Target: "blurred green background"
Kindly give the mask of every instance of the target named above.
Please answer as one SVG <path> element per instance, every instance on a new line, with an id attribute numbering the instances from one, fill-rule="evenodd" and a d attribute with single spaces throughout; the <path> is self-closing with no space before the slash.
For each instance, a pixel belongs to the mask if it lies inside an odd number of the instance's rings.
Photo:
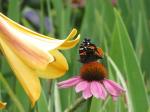
<path id="1" fill-rule="evenodd" d="M 105 58 L 102 62 L 107 68 L 109 72 L 109 78 L 121 83 L 127 90 L 125 94 L 121 96 L 117 102 L 113 102 L 110 96 L 105 102 L 94 98 L 90 101 L 87 101 L 78 108 L 75 112 L 150 112 L 150 105 L 149 107 L 150 95 L 150 47 L 150 0 L 0 0 L 0 12 L 6 15 L 13 20 L 33 30 L 49 36 L 55 37 L 59 39 L 64 39 L 73 28 L 77 28 L 79 33 L 81 34 L 81 41 L 85 38 L 90 38 L 95 44 L 103 49 L 105 53 Z M 8 103 L 5 110 L 0 110 L 0 112 L 63 112 L 67 107 L 75 102 L 77 98 L 81 96 L 80 94 L 76 94 L 73 88 L 61 90 L 58 89 L 56 85 L 57 81 L 63 80 L 75 75 L 79 74 L 80 65 L 78 51 L 78 45 L 76 47 L 70 50 L 62 51 L 69 63 L 69 71 L 65 75 L 65 76 L 56 80 L 47 80 L 41 79 L 42 87 L 43 90 L 40 98 L 33 109 L 27 96 L 14 75 L 4 57 L 0 53 L 0 70 L 3 76 L 0 80 L 0 99 Z"/>

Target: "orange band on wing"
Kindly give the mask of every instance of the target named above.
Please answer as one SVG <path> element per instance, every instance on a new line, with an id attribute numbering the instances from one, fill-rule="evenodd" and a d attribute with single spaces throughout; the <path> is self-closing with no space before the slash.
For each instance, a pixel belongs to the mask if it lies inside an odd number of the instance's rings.
<path id="1" fill-rule="evenodd" d="M 97 54 L 98 56 L 103 57 L 104 54 L 102 49 L 101 48 L 97 48 L 98 53 Z"/>

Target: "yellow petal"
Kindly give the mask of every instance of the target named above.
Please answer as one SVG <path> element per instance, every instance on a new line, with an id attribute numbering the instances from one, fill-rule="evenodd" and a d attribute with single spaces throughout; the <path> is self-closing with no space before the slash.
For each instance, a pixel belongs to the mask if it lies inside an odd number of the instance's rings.
<path id="1" fill-rule="evenodd" d="M 65 40 L 60 40 L 45 36 L 30 30 L 18 24 L 5 16 L 1 13 L 0 14 L 0 34 L 3 35 L 3 39 L 26 64 L 34 69 L 45 69 L 50 62 L 54 61 L 54 57 L 47 52 L 54 49 L 66 49 L 74 47 L 79 41 L 80 37 L 79 36 L 74 40 L 69 40 L 71 39 L 76 35 L 77 31 L 76 29 L 73 29 L 69 35 Z"/>
<path id="2" fill-rule="evenodd" d="M 54 38 L 43 35 L 39 33 L 33 31 L 15 22 L 7 17 L 1 13 L 0 14 L 1 19 L 2 18 L 13 27 L 13 28 L 25 33 L 31 36 L 35 36 L 33 37 L 36 38 L 41 39 L 41 36 L 43 38 L 47 38 L 49 40 L 54 40 Z M 66 40 L 67 40 L 67 41 L 71 39 L 76 35 L 77 31 L 76 29 L 73 29 L 69 35 Z M 57 40 L 56 38 L 55 40 Z"/>
<path id="3" fill-rule="evenodd" d="M 22 86 L 29 97 L 32 103 L 33 106 L 38 98 L 39 98 L 41 90 L 40 83 L 38 77 L 49 78 L 56 78 L 62 76 L 68 70 L 68 66 L 67 62 L 65 58 L 57 49 L 66 49 L 74 47 L 79 41 L 80 37 L 79 35 L 76 39 L 72 40 L 71 39 L 76 35 L 77 31 L 76 29 L 73 29 L 66 39 L 62 40 L 60 40 L 45 36 L 35 32 L 20 25 L 5 16 L 1 13 L 0 14 L 0 47 L 4 54 L 5 54 L 8 61 L 11 67 Z"/>
<path id="4" fill-rule="evenodd" d="M 45 48 L 50 50 L 55 49 L 63 44 L 65 44 L 65 42 L 69 42 L 70 40 L 70 39 L 74 38 L 75 34 L 76 36 L 77 30 L 75 29 L 73 29 L 69 35 L 65 40 L 61 40 L 55 39 L 51 37 L 46 36 L 33 31 L 13 21 L 7 17 L 5 16 L 1 13 L 0 14 L 0 18 L 3 18 L 1 19 L 9 24 L 9 26 L 13 27 L 13 29 L 16 29 L 16 32 L 21 32 L 27 36 L 23 36 L 19 38 L 31 38 L 29 39 L 37 42 L 34 42 L 39 44 L 40 42 L 41 46 L 43 46 Z M 79 40 L 79 38 L 75 40 L 75 41 Z M 49 44 L 53 44 L 54 42 L 54 46 Z M 42 44 L 41 42 L 42 40 Z"/>
<path id="5" fill-rule="evenodd" d="M 37 35 L 39 37 L 51 39 L 55 39 L 50 37 L 49 37 L 35 32 L 17 23 L 7 17 L 1 13 L 0 14 L 1 19 L 2 18 L 16 29 L 18 29 L 31 35 Z"/>
<path id="6" fill-rule="evenodd" d="M 49 64 L 45 70 L 41 71 L 37 71 L 37 72 L 39 75 L 39 77 L 50 79 L 58 78 L 59 77 L 65 74 L 65 73 L 68 69 L 68 65 L 66 60 L 64 56 L 57 50 L 50 51 L 50 52 L 55 58 L 55 62 L 54 60 L 51 64 L 50 62 Z"/>
<path id="7" fill-rule="evenodd" d="M 37 46 L 36 46 L 32 43 L 34 43 L 29 37 L 28 40 L 23 38 L 25 36 L 27 36 L 22 32 L 18 32 L 17 29 L 15 29 L 8 24 L 10 23 L 7 23 L 4 19 L 0 17 L 0 36 L 1 36 L 0 38 L 4 40 L 3 41 L 8 44 L 19 57 L 31 67 L 33 68 L 40 69 L 45 69 L 45 68 L 48 64 L 49 63 L 53 61 L 54 59 L 52 55 L 51 55 L 46 51 L 45 51 Z"/>
<path id="8" fill-rule="evenodd" d="M 2 109 L 6 107 L 6 103 L 0 101 L 0 109 Z"/>
<path id="9" fill-rule="evenodd" d="M 63 43 L 63 44 L 58 47 L 58 49 L 65 50 L 63 49 L 68 49 L 73 47 L 78 43 L 80 39 L 80 35 L 78 35 L 76 39 L 71 41 L 67 41 Z"/>
<path id="10" fill-rule="evenodd" d="M 29 97 L 32 103 L 33 106 L 39 97 L 41 92 L 41 90 L 40 82 L 35 72 L 22 62 L 18 56 L 17 58 L 17 55 L 12 52 L 12 49 L 8 47 L 8 46 L 0 37 L 0 43 L 2 50 L 8 61 L 17 78 L 23 87 L 25 91 Z"/>

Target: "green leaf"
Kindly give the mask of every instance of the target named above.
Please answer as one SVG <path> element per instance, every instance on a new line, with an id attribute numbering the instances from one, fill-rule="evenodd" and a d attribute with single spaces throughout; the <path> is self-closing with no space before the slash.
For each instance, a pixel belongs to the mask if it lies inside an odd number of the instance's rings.
<path id="1" fill-rule="evenodd" d="M 38 105 L 38 112 L 48 112 L 48 107 L 46 97 L 43 90 L 42 89 L 41 95 L 37 103 Z"/>
<path id="2" fill-rule="evenodd" d="M 150 112 L 150 106 L 148 110 L 147 112 Z"/>
<path id="3" fill-rule="evenodd" d="M 25 112 L 25 111 L 22 104 L 20 102 L 16 96 L 13 91 L 10 87 L 8 82 L 7 81 L 4 77 L 2 73 L 0 71 L 0 81 L 2 82 L 3 86 L 8 93 L 10 97 L 16 106 L 19 112 Z"/>
<path id="4" fill-rule="evenodd" d="M 8 13 L 8 17 L 9 17 L 14 20 L 14 21 L 19 22 L 20 16 L 20 9 L 22 0 L 9 0 Z"/>
<path id="5" fill-rule="evenodd" d="M 142 74 L 141 69 L 137 60 L 137 58 L 131 42 L 127 31 L 123 22 L 118 12 L 115 9 L 116 23 L 113 38 L 112 42 L 112 46 L 110 50 L 110 55 L 111 57 L 114 61 L 124 76 L 125 78 L 126 76 L 128 88 L 132 104 L 133 108 L 132 112 L 146 112 L 148 109 L 148 101 L 146 92 L 144 83 Z"/>
<path id="6" fill-rule="evenodd" d="M 16 81 L 15 90 L 16 95 L 20 102 L 23 106 L 26 112 L 29 111 L 29 110 L 31 107 L 29 100 L 24 90 L 18 81 Z"/>
<path id="7" fill-rule="evenodd" d="M 90 111 L 91 112 L 100 112 L 101 107 L 101 103 L 100 99 L 92 98 L 91 106 Z"/>

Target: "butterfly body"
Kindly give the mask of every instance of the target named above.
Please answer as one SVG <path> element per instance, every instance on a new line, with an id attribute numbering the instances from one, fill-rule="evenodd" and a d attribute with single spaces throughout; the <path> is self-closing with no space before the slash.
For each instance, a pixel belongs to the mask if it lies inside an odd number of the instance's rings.
<path id="1" fill-rule="evenodd" d="M 90 40 L 91 39 L 84 39 L 84 40 L 81 44 L 79 49 L 80 61 L 82 63 L 89 63 L 87 62 L 97 61 L 98 59 L 102 59 L 103 57 L 103 52 L 101 48 L 97 48 L 96 45 L 91 43 Z"/>

